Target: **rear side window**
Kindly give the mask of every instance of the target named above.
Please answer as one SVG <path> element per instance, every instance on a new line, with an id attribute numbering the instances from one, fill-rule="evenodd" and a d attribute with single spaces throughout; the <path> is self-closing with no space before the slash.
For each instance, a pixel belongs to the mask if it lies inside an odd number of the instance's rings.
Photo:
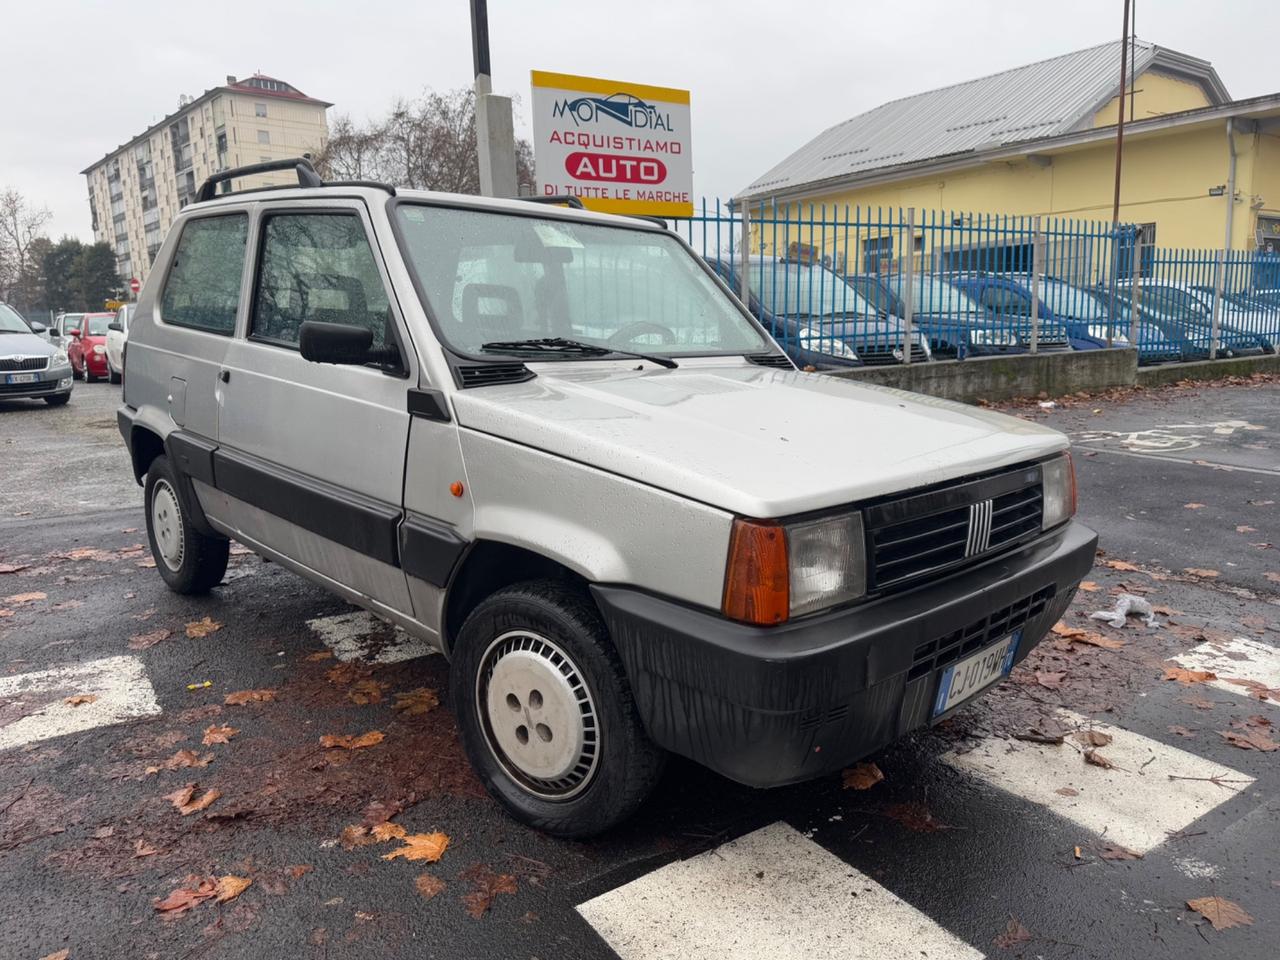
<path id="1" fill-rule="evenodd" d="M 265 222 L 251 326 L 251 337 L 287 346 L 297 346 L 302 322 L 317 321 L 365 327 L 372 332 L 375 347 L 388 342 L 391 315 L 389 299 L 361 220 L 357 215 L 324 213 L 303 213 L 271 215 Z"/>
<path id="2" fill-rule="evenodd" d="M 244 213 L 189 220 L 183 228 L 161 298 L 161 315 L 164 323 L 226 335 L 233 334 L 239 301 L 248 230 L 248 218 Z"/>

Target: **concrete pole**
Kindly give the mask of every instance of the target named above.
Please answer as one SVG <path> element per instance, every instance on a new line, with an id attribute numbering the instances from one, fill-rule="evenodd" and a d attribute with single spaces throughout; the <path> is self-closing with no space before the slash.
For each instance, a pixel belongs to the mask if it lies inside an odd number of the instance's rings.
<path id="1" fill-rule="evenodd" d="M 511 98 L 493 95 L 490 67 L 486 0 L 471 0 L 472 32 L 476 106 L 475 114 L 480 191 L 483 196 L 514 197 L 518 192 L 514 132 Z"/>
<path id="2" fill-rule="evenodd" d="M 1234 118 L 1227 117 L 1226 130 L 1229 154 L 1228 178 L 1225 195 L 1226 207 L 1224 248 L 1218 252 L 1215 265 L 1214 294 L 1212 305 L 1210 359 L 1215 359 L 1220 335 L 1226 263 L 1233 245 L 1234 198 L 1236 183 L 1237 154 L 1234 141 Z"/>

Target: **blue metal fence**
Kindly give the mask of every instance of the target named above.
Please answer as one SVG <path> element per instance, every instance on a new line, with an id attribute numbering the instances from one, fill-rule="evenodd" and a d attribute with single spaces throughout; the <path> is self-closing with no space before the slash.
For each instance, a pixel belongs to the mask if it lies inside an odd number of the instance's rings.
<path id="1" fill-rule="evenodd" d="M 797 362 L 818 367 L 929 361 L 935 359 L 1135 346 L 1142 364 L 1273 351 L 1280 345 L 1280 256 L 1264 253 L 1172 250 L 1144 245 L 1139 226 L 1064 218 L 822 205 L 738 208 L 703 201 L 694 217 L 677 221 L 677 229 L 749 306 Z"/>

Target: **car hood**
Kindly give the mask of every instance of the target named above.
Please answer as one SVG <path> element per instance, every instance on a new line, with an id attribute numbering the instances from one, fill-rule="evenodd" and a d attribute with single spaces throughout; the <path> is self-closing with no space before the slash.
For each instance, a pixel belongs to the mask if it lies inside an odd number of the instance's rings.
<path id="1" fill-rule="evenodd" d="M 452 396 L 459 426 L 559 455 L 744 516 L 780 517 L 906 490 L 1037 458 L 1068 446 L 1063 434 L 1029 422 L 955 403 L 821 374 L 686 359 L 677 370 L 639 370 L 618 362 L 572 362 L 528 364 L 539 376 L 525 383 L 461 390 Z"/>
<path id="2" fill-rule="evenodd" d="M 57 349 L 35 333 L 10 333 L 0 332 L 0 356 L 24 355 L 31 356 L 53 356 Z"/>

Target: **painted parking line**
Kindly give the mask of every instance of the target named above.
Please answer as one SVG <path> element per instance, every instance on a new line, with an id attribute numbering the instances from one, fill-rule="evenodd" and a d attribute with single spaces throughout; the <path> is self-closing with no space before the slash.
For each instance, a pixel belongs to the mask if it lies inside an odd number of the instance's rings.
<path id="1" fill-rule="evenodd" d="M 139 657 L 115 656 L 38 672 L 0 677 L 0 704 L 7 715 L 17 718 L 0 727 L 0 750 L 161 713 L 154 691 Z M 75 706 L 66 702 L 68 697 L 95 698 Z"/>
<path id="2" fill-rule="evenodd" d="M 1116 767 L 1110 770 L 1084 762 L 1083 748 L 1069 736 L 1064 744 L 1048 745 L 988 738 L 971 752 L 946 754 L 946 762 L 1002 789 L 1039 805 L 1127 848 L 1145 853 L 1166 840 L 1169 833 L 1183 829 L 1251 784 L 1254 778 L 1161 742 L 1066 711 L 1058 711 L 1059 718 L 1070 727 L 1099 731 L 1114 738 L 1097 752 Z"/>
<path id="3" fill-rule="evenodd" d="M 1210 641 L 1170 659 L 1184 668 L 1212 672 L 1218 676 L 1217 680 L 1209 681 L 1209 685 L 1241 696 L 1249 696 L 1248 690 L 1241 685 L 1229 683 L 1228 677 L 1256 681 L 1273 690 L 1280 689 L 1280 649 L 1251 639 L 1234 638 L 1223 642 Z M 1280 703 L 1276 698 L 1270 698 L 1271 703 Z"/>
<path id="4" fill-rule="evenodd" d="M 401 629 L 365 611 L 357 611 L 306 621 L 308 625 L 340 661 L 361 661 L 383 664 L 393 663 L 429 655 L 436 652 L 423 641 L 413 637 Z"/>
<path id="5" fill-rule="evenodd" d="M 909 904 L 786 824 L 778 822 L 693 858 L 668 865 L 578 906 L 579 912 L 623 960 L 770 960 L 792 956 L 821 960 L 866 957 L 881 960 L 979 960 L 984 955 L 952 935 Z"/>

